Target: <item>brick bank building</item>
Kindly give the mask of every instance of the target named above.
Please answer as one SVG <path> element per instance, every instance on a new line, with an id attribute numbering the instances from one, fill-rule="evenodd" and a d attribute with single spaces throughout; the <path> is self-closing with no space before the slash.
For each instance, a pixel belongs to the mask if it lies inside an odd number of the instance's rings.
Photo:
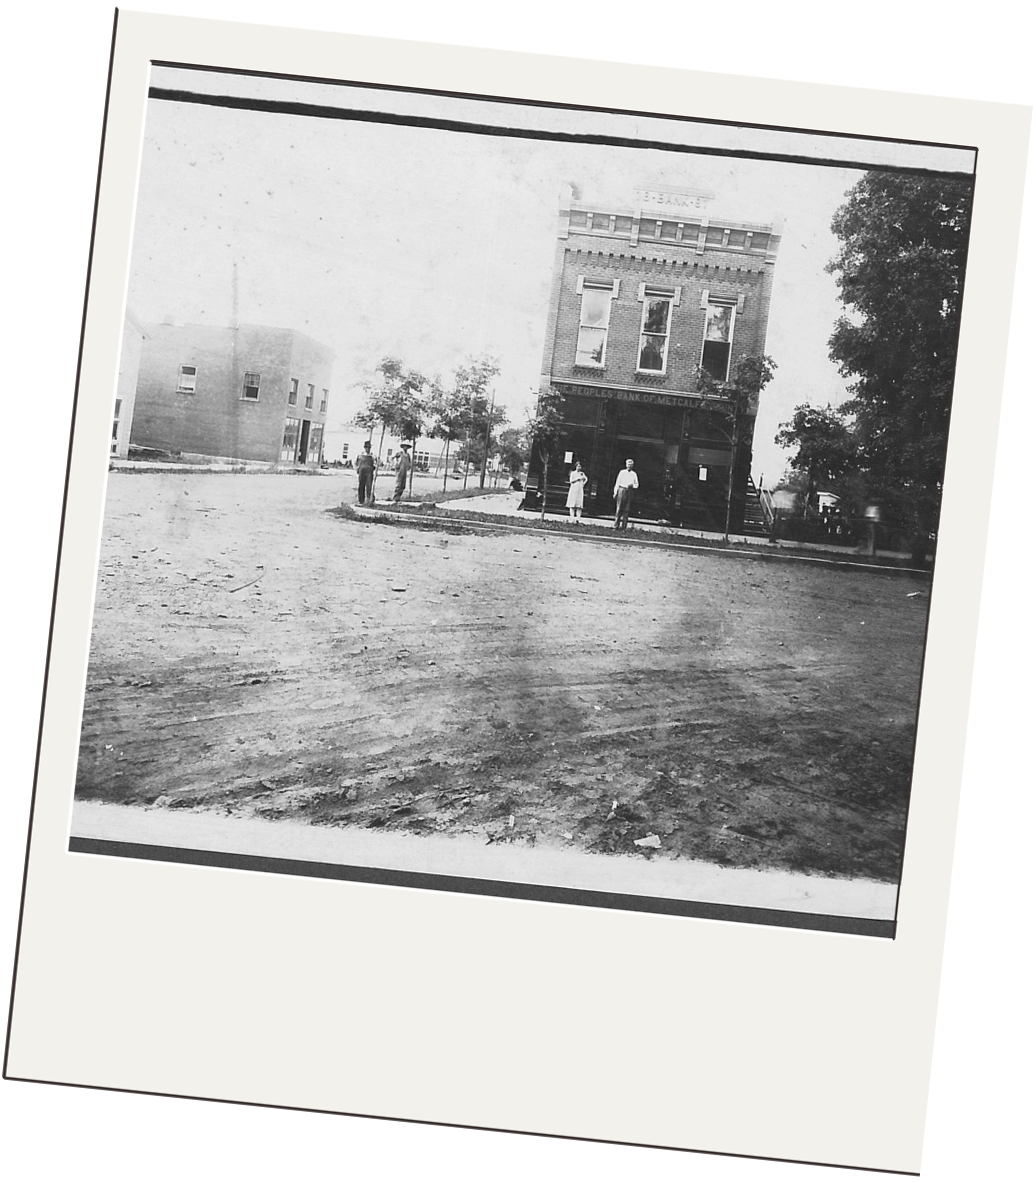
<path id="1" fill-rule="evenodd" d="M 700 390 L 699 367 L 723 383 L 737 357 L 764 353 L 774 266 L 782 225 L 739 221 L 712 214 L 710 193 L 663 187 L 636 189 L 632 207 L 586 201 L 567 185 L 562 196 L 540 389 L 564 395 L 561 448 L 587 470 L 586 512 L 611 515 L 614 478 L 628 457 L 634 459 L 640 486 L 634 498 L 633 516 L 722 532 L 730 488 L 732 532 L 741 532 L 758 518 L 758 497 L 750 475 L 757 397 L 750 402 L 738 432 L 739 442 L 732 469 L 732 400 Z M 546 489 L 549 508 L 561 508 L 567 491 L 567 462 Z M 535 467 L 529 475 L 533 484 L 542 477 Z"/>

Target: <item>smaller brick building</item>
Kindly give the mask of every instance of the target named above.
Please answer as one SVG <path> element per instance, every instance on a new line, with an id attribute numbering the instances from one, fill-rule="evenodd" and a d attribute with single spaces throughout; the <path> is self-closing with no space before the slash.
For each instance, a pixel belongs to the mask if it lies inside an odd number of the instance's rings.
<path id="1" fill-rule="evenodd" d="M 141 353 L 130 441 L 132 447 L 159 453 L 291 465 L 319 465 L 323 455 L 323 438 L 329 402 L 333 354 L 327 347 L 294 330 L 247 324 L 233 327 L 165 323 L 148 326 Z"/>
<path id="2" fill-rule="evenodd" d="M 744 530 L 751 490 L 751 455 L 757 399 L 739 423 L 736 448 L 732 439 L 732 400 L 700 388 L 699 370 L 724 383 L 738 357 L 764 354 L 773 274 L 782 228 L 779 223 L 742 221 L 713 213 L 711 193 L 658 186 L 636 190 L 629 205 L 583 199 L 570 186 L 563 191 L 540 388 L 564 395 L 561 449 L 587 471 L 586 512 L 610 514 L 614 479 L 627 458 L 633 458 L 641 485 L 634 498 L 633 515 L 723 531 L 730 493 L 732 531 Z M 567 466 L 545 491 L 551 509 L 565 503 Z M 529 469 L 533 484 L 539 476 L 535 460 Z"/>

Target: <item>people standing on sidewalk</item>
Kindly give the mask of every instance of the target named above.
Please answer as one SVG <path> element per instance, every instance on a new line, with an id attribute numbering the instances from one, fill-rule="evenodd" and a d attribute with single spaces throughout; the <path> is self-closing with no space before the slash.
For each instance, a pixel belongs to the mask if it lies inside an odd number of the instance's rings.
<path id="1" fill-rule="evenodd" d="M 627 459 L 624 468 L 620 470 L 617 476 L 613 492 L 616 508 L 614 525 L 616 529 L 627 529 L 633 491 L 639 488 L 639 481 L 635 471 L 633 459 Z"/>
<path id="2" fill-rule="evenodd" d="M 395 465 L 396 480 L 393 498 L 394 503 L 400 501 L 406 488 L 407 478 L 411 468 L 411 461 L 409 453 L 410 444 L 403 442 L 400 446 L 400 452 Z"/>
<path id="3" fill-rule="evenodd" d="M 369 503 L 371 499 L 375 461 L 371 451 L 371 441 L 364 441 L 362 452 L 356 457 L 355 468 L 358 477 L 357 494 L 357 504 L 364 505 Z"/>
<path id="4" fill-rule="evenodd" d="M 569 475 L 570 486 L 566 503 L 570 518 L 580 520 L 584 502 L 584 487 L 588 479 L 586 474 L 583 470 L 580 461 L 577 460 Z"/>

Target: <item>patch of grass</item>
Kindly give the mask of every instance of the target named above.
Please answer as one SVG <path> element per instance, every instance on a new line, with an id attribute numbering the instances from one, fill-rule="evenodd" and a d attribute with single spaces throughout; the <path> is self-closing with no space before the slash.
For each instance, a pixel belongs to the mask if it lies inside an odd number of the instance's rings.
<path id="1" fill-rule="evenodd" d="M 361 514 L 356 512 L 355 508 L 347 503 L 343 503 L 328 510 L 329 514 L 344 520 L 359 521 L 369 524 L 414 529 L 422 531 L 445 533 L 453 535 L 472 535 L 477 531 L 458 522 L 445 521 L 441 519 L 431 520 L 412 514 L 401 519 L 382 514 Z"/>
<path id="2" fill-rule="evenodd" d="M 772 548 L 760 539 L 758 546 L 689 534 L 663 525 L 658 529 L 639 529 L 631 524 L 622 536 L 657 542 L 669 542 L 745 555 L 771 558 L 807 557 L 815 561 L 828 561 L 843 566 L 881 566 L 884 571 L 903 566 L 902 576 L 923 581 L 930 578 L 930 573 L 906 569 L 904 562 L 850 553 L 821 553 L 790 547 Z M 511 514 L 491 513 L 464 508 L 449 511 L 449 519 L 487 526 L 501 526 L 577 536 L 620 537 L 612 524 L 602 519 L 582 518 L 578 524 L 570 518 L 541 518 L 537 512 Z M 428 499 L 384 503 L 373 506 L 375 515 L 379 510 L 384 516 L 365 515 L 362 520 L 403 526 L 403 517 L 421 515 L 426 521 L 417 528 L 435 529 L 455 533 L 453 526 L 445 523 L 445 514 L 431 522 L 427 518 L 446 497 L 432 497 Z"/>
<path id="3" fill-rule="evenodd" d="M 609 523 L 592 521 L 584 517 L 578 525 L 573 519 L 540 518 L 538 513 L 507 515 L 490 513 L 469 509 L 450 510 L 450 520 L 467 521 L 484 526 L 503 525 L 536 531 L 581 536 L 616 537 L 619 532 Z M 376 514 L 379 509 L 386 514 L 404 516 L 422 517 L 427 528 L 450 529 L 442 516 L 431 522 L 426 516 L 435 509 L 437 501 L 419 503 L 413 501 L 373 507 Z M 678 534 L 639 530 L 631 524 L 624 536 L 635 535 L 641 539 L 686 541 L 695 545 L 718 549 L 730 549 L 732 544 L 719 539 L 688 538 Z M 387 523 L 401 525 L 401 520 L 384 516 L 379 519 Z M 378 519 L 366 514 L 362 520 L 373 521 Z"/>

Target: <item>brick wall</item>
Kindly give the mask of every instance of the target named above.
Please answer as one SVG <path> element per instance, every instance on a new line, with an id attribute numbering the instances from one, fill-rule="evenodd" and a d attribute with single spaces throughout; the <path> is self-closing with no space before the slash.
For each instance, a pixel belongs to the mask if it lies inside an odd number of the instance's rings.
<path id="1" fill-rule="evenodd" d="M 599 239 L 572 233 L 563 245 L 557 290 L 556 323 L 548 326 L 552 379 L 660 389 L 672 392 L 693 392 L 696 388 L 696 371 L 700 365 L 706 313 L 701 304 L 703 294 L 728 299 L 744 298 L 736 315 L 730 356 L 764 352 L 772 269 L 764 260 L 733 252 L 710 250 L 703 255 L 673 246 L 603 247 Z M 646 375 L 636 373 L 643 306 L 639 298 L 640 284 L 679 290 L 679 304 L 673 307 L 666 375 Z M 619 295 L 612 302 L 604 367 L 576 366 L 575 362 L 581 300 L 577 280 L 581 278 L 606 282 L 619 281 Z"/>
<path id="2" fill-rule="evenodd" d="M 286 415 L 322 424 L 327 416 L 319 411 L 322 388 L 330 388 L 332 353 L 322 345 L 292 330 L 242 324 L 237 330 L 220 327 L 160 324 L 148 327 L 150 335 L 142 350 L 131 438 L 133 446 L 179 453 L 191 453 L 274 463 L 279 461 Z M 194 392 L 178 390 L 181 365 L 197 367 Z M 260 374 L 259 398 L 254 400 L 243 397 L 245 372 Z M 296 407 L 287 406 L 290 378 L 299 378 L 299 395 Z M 307 382 L 317 387 L 312 410 L 304 408 Z"/>
<path id="3" fill-rule="evenodd" d="M 117 424 L 112 453 L 120 458 L 126 458 L 130 441 L 140 363 L 146 331 L 137 319 L 128 313 L 125 318 L 116 394 L 118 413 L 116 417 Z"/>

